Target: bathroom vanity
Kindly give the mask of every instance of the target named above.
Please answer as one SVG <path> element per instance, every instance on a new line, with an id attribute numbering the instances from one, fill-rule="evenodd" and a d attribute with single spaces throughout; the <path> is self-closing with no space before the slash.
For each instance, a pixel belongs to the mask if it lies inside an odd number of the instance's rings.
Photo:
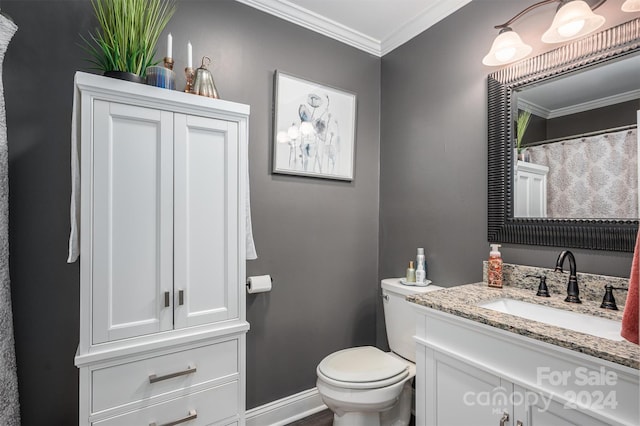
<path id="1" fill-rule="evenodd" d="M 488 288 L 485 282 L 447 288 L 438 292 L 408 297 L 419 314 L 415 338 L 417 343 L 416 410 L 416 425 L 512 425 L 516 426 L 565 425 L 637 425 L 640 418 L 639 397 L 639 377 L 640 347 L 624 340 L 616 341 L 550 324 L 554 320 L 556 309 L 580 315 L 575 321 L 583 324 L 592 317 L 597 322 L 620 321 L 622 313 L 599 308 L 602 296 L 596 292 L 585 292 L 582 304 L 570 304 L 563 301 L 565 295 L 553 287 L 549 298 L 537 297 L 534 289 L 513 285 L 498 289 Z M 526 302 L 542 308 L 542 315 L 537 321 L 481 306 L 496 300 Z"/>
<path id="2" fill-rule="evenodd" d="M 489 289 L 485 283 L 469 284 L 419 296 L 409 296 L 420 316 L 417 327 L 416 425 L 507 425 L 511 426 L 570 425 L 640 425 L 639 390 L 640 346 L 619 339 L 624 294 L 616 294 L 620 312 L 600 308 L 605 293 L 604 286 L 627 287 L 628 279 L 578 274 L 577 282 L 567 285 L 567 276 L 539 268 L 523 267 L 512 270 L 504 264 L 505 288 Z M 545 99 L 550 104 L 561 99 L 561 91 L 551 90 L 554 84 L 571 85 L 587 99 L 588 90 L 597 86 L 598 93 L 592 93 L 588 103 L 595 104 L 615 93 L 605 93 L 613 79 L 601 85 L 587 84 L 583 78 L 594 72 L 611 72 L 613 66 L 635 71 L 638 66 L 625 68 L 639 59 L 640 50 L 640 19 L 636 18 L 624 23 L 497 70 L 488 76 L 488 242 L 626 252 L 633 252 L 638 230 L 637 215 L 584 215 L 594 219 L 565 214 L 552 215 L 542 190 L 558 189 L 543 183 L 547 172 L 550 180 L 553 169 L 539 168 L 532 175 L 534 165 L 518 162 L 513 154 L 516 117 L 533 91 L 545 87 L 547 93 L 558 97 Z M 577 118 L 561 140 L 611 133 L 618 126 L 638 127 L 634 115 L 617 124 L 595 125 L 577 114 L 568 114 L 562 119 Z M 537 280 L 526 277 L 542 273 L 548 278 L 551 297 L 536 296 Z M 597 190 L 588 186 L 582 191 L 568 191 L 564 194 L 595 194 Z M 557 139 L 535 141 L 530 145 L 547 146 Z M 566 296 L 575 303 L 579 294 L 582 304 L 564 302 Z M 561 109 L 575 111 L 575 106 L 568 103 Z M 575 273 L 573 254 L 569 260 Z"/>

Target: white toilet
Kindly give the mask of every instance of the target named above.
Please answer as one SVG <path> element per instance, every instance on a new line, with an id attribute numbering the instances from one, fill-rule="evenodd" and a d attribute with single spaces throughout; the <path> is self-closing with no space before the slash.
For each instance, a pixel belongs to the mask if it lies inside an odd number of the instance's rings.
<path id="1" fill-rule="evenodd" d="M 400 284 L 399 279 L 384 279 L 381 284 L 387 335 L 391 352 L 387 353 L 370 346 L 350 348 L 335 352 L 324 358 L 317 367 L 317 388 L 323 401 L 334 413 L 334 426 L 403 426 L 409 424 L 412 404 L 412 383 L 415 376 L 415 344 L 412 338 L 415 334 L 416 314 L 405 298 L 408 295 L 436 290 L 442 287 L 431 285 L 425 287 L 407 286 Z"/>

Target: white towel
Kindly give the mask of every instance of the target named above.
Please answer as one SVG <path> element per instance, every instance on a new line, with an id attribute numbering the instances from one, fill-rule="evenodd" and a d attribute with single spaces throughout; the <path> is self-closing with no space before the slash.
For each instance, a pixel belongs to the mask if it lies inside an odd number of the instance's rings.
<path id="1" fill-rule="evenodd" d="M 77 109 L 79 105 L 77 101 L 78 93 L 77 87 L 74 83 L 74 89 L 72 110 L 71 131 L 71 190 L 70 213 L 70 232 L 67 263 L 73 263 L 79 258 L 79 238 L 80 198 L 80 171 L 79 162 L 78 129 L 76 125 L 77 117 Z"/>
<path id="2" fill-rule="evenodd" d="M 80 202 L 80 165 L 79 158 L 80 152 L 78 130 L 76 123 L 79 105 L 77 101 L 79 92 L 75 85 L 72 110 L 71 131 L 71 177 L 72 189 L 70 205 L 70 221 L 71 227 L 69 241 L 68 256 L 67 263 L 73 263 L 78 259 L 80 252 L 79 242 Z M 248 159 L 248 154 L 246 157 L 246 168 L 247 172 L 246 185 L 246 207 L 245 211 L 246 233 L 246 260 L 257 260 L 257 255 L 253 238 L 251 217 L 250 196 Z"/>
<path id="3" fill-rule="evenodd" d="M 246 260 L 257 260 L 257 254 L 254 241 L 252 229 L 251 211 L 250 200 L 250 185 L 248 157 L 248 148 L 247 146 L 246 165 L 247 174 L 246 181 L 246 208 L 245 212 L 246 226 Z"/>

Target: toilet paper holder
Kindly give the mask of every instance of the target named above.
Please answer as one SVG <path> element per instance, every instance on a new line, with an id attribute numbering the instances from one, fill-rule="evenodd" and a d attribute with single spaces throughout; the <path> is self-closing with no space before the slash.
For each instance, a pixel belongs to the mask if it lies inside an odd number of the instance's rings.
<path id="1" fill-rule="evenodd" d="M 246 283 L 246 287 L 249 287 L 250 285 L 250 279 L 248 279 L 251 278 L 252 277 L 248 277 Z M 273 283 L 273 279 L 274 278 L 270 277 L 271 281 L 271 283 Z"/>
<path id="2" fill-rule="evenodd" d="M 247 277 L 246 285 L 246 290 L 249 294 L 253 294 L 258 293 L 267 292 L 271 291 L 273 280 L 273 278 L 268 274 L 264 275 Z"/>

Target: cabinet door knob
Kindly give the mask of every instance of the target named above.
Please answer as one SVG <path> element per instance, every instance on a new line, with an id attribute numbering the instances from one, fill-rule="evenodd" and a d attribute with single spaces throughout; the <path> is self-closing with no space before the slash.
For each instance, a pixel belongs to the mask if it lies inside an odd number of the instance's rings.
<path id="1" fill-rule="evenodd" d="M 197 414 L 196 410 L 190 410 L 188 416 L 185 417 L 177 420 L 166 423 L 159 425 L 155 422 L 149 423 L 149 426 L 173 426 L 178 425 L 197 418 Z"/>
<path id="2" fill-rule="evenodd" d="M 171 292 L 167 291 L 165 292 L 164 293 L 164 307 L 169 307 L 170 305 L 170 293 Z"/>
<path id="3" fill-rule="evenodd" d="M 501 418 L 499 424 L 501 426 L 505 426 L 505 422 L 506 424 L 509 420 L 509 415 L 506 411 Z"/>
<path id="4" fill-rule="evenodd" d="M 523 422 L 519 420 L 516 421 L 516 426 L 523 426 Z"/>

